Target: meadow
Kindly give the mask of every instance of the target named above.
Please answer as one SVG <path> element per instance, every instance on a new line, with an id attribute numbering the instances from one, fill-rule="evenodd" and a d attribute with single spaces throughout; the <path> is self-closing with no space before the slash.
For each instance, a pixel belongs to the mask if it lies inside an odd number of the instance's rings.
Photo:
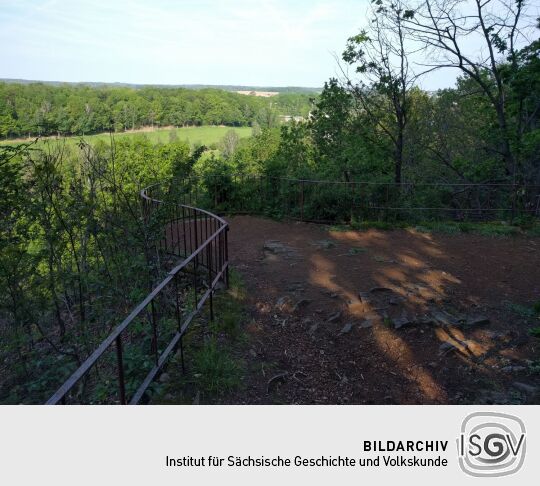
<path id="1" fill-rule="evenodd" d="M 118 139 L 126 137 L 131 137 L 142 134 L 154 143 L 167 143 L 173 139 L 187 141 L 190 146 L 205 145 L 209 146 L 218 143 L 228 131 L 233 130 L 237 133 L 240 138 L 246 138 L 252 135 L 252 127 L 246 127 L 210 126 L 206 126 L 171 128 L 159 128 L 153 129 L 148 127 L 143 129 L 114 133 L 114 137 Z M 41 141 L 62 139 L 74 144 L 83 139 L 87 142 L 90 143 L 100 140 L 108 140 L 110 136 L 109 132 L 91 135 L 63 137 L 41 137 Z M 1 145 L 13 145 L 34 140 L 34 138 L 28 139 L 16 139 L 4 140 L 0 142 Z"/>

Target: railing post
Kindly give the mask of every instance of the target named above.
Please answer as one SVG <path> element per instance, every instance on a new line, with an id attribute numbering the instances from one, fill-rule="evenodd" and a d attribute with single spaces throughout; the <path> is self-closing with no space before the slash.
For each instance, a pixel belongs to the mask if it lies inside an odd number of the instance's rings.
<path id="1" fill-rule="evenodd" d="M 186 234 L 185 215 L 185 208 L 183 204 L 182 207 L 182 222 L 183 242 L 183 246 L 184 244 L 183 250 L 183 254 L 180 255 L 186 258 L 187 254 L 187 249 Z"/>
<path id="2" fill-rule="evenodd" d="M 212 322 L 214 321 L 213 300 L 213 286 L 212 263 L 212 259 L 211 248 L 213 242 L 209 242 L 207 246 L 207 260 L 209 276 L 209 286 L 210 292 L 209 296 L 210 316 L 210 321 Z"/>
<path id="3" fill-rule="evenodd" d="M 512 193 L 513 191 L 512 198 L 512 202 L 511 219 L 511 223 L 513 224 L 516 214 L 515 215 L 516 211 L 516 186 L 515 181 L 512 186 Z"/>
<path id="4" fill-rule="evenodd" d="M 151 350 L 154 354 L 155 362 L 157 366 L 158 363 L 159 356 L 158 349 L 158 342 L 157 321 L 155 307 L 154 298 L 151 301 L 151 312 L 152 330 L 153 334 L 152 339 Z"/>
<path id="5" fill-rule="evenodd" d="M 116 351 L 117 357 L 118 377 L 120 400 L 120 404 L 125 405 L 127 402 L 126 398 L 125 383 L 124 371 L 123 366 L 123 356 L 121 335 L 120 333 L 116 338 Z"/>
<path id="6" fill-rule="evenodd" d="M 198 230 L 198 225 L 197 212 L 195 209 L 193 212 L 193 220 L 194 228 L 195 232 L 194 233 L 195 241 L 194 250 L 192 251 L 197 251 L 199 243 Z M 195 266 L 197 266 L 199 257 L 198 253 L 195 257 Z"/>
<path id="7" fill-rule="evenodd" d="M 175 302 L 176 306 L 175 311 L 177 322 L 177 329 L 178 333 L 182 333 L 182 331 L 180 305 L 179 298 L 178 279 L 178 275 L 174 275 L 175 289 Z M 181 360 L 182 372 L 185 373 L 185 369 L 183 347 L 183 336 L 182 334 L 179 341 L 180 351 Z"/>
<path id="8" fill-rule="evenodd" d="M 229 263 L 228 250 L 228 236 L 229 226 L 227 226 L 225 230 L 224 244 L 225 248 L 224 247 L 225 253 L 225 260 L 224 264 L 226 265 L 226 269 L 225 274 L 226 275 L 225 282 L 227 289 L 229 286 L 229 268 L 228 261 Z"/>
<path id="9" fill-rule="evenodd" d="M 174 275 L 174 280 L 175 286 L 174 284 L 175 294 L 175 314 L 177 322 L 177 328 L 178 332 L 181 332 L 181 322 L 180 307 L 179 298 L 178 279 L 178 275 Z"/>
<path id="10" fill-rule="evenodd" d="M 181 361 L 182 373 L 186 374 L 185 373 L 185 363 L 184 358 L 183 339 L 183 335 L 182 337 L 181 335 L 179 344 L 180 348 L 180 353 Z"/>
<path id="11" fill-rule="evenodd" d="M 304 219 L 304 180 L 302 180 L 301 183 L 301 198 L 300 202 L 301 208 L 300 207 L 301 212 L 300 219 L 302 222 Z"/>

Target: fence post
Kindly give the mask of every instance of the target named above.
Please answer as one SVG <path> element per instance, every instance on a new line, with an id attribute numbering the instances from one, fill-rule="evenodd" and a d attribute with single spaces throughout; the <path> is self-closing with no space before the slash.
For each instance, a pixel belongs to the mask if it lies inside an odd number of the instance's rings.
<path id="1" fill-rule="evenodd" d="M 211 249 L 213 241 L 208 243 L 207 250 L 207 261 L 209 276 L 209 288 L 210 292 L 209 296 L 210 318 L 211 323 L 214 321 L 213 298 L 213 286 L 212 263 L 212 259 L 213 257 L 211 253 Z"/>
<path id="2" fill-rule="evenodd" d="M 512 192 L 513 192 L 512 197 L 512 201 L 511 220 L 512 225 L 513 223 L 515 218 L 516 206 L 516 186 L 515 181 L 512 186 Z"/>
<path id="3" fill-rule="evenodd" d="M 301 221 L 304 221 L 304 180 L 302 180 L 301 183 L 301 198 L 300 202 L 301 208 L 301 215 L 300 217 Z"/>
<path id="4" fill-rule="evenodd" d="M 225 254 L 225 263 L 226 267 L 225 276 L 226 274 L 225 282 L 227 289 L 229 286 L 229 268 L 228 261 L 229 263 L 228 248 L 228 236 L 229 226 L 227 225 L 225 232 L 224 246 L 226 247 L 224 248 Z"/>
<path id="5" fill-rule="evenodd" d="M 153 351 L 156 365 L 158 364 L 158 344 L 157 321 L 155 308 L 154 299 L 153 298 L 151 301 L 151 311 L 152 331 L 153 335 L 152 338 L 151 353 Z"/>
<path id="6" fill-rule="evenodd" d="M 118 378 L 120 398 L 120 402 L 123 406 L 127 403 L 126 399 L 125 382 L 123 364 L 123 358 L 122 345 L 121 334 L 119 334 L 116 339 L 116 352 L 117 356 Z"/>

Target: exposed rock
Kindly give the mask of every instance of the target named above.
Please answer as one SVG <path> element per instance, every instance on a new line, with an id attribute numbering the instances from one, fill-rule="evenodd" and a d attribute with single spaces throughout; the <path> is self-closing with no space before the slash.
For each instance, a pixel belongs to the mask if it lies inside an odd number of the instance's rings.
<path id="1" fill-rule="evenodd" d="M 312 335 L 313 335 L 318 328 L 319 324 L 317 323 L 315 323 L 311 325 L 308 331 L 309 334 Z"/>
<path id="2" fill-rule="evenodd" d="M 339 333 L 339 335 L 342 335 L 348 333 L 352 330 L 352 323 L 346 323 L 343 327 Z"/>
<path id="3" fill-rule="evenodd" d="M 516 402 L 515 398 L 509 397 L 506 393 L 498 391 L 482 389 L 477 391 L 475 401 L 479 404 L 486 404 L 491 405 L 496 404 L 503 405 L 520 403 L 521 402 Z"/>
<path id="4" fill-rule="evenodd" d="M 437 321 L 432 317 L 428 315 L 424 315 L 420 316 L 416 316 L 415 321 L 417 324 L 424 325 L 432 325 L 437 323 Z"/>
<path id="5" fill-rule="evenodd" d="M 289 251 L 289 247 L 286 245 L 276 240 L 266 240 L 263 246 L 264 251 L 265 250 L 271 252 L 275 254 L 286 253 Z"/>
<path id="6" fill-rule="evenodd" d="M 486 336 L 492 339 L 497 340 L 501 340 L 508 339 L 512 337 L 512 331 L 501 332 L 487 331 L 486 332 Z"/>
<path id="7" fill-rule="evenodd" d="M 532 395 L 536 394 L 539 390 L 540 389 L 536 386 L 531 385 L 520 382 L 513 382 L 512 385 L 515 388 L 527 394 Z"/>
<path id="8" fill-rule="evenodd" d="M 385 287 L 374 287 L 369 290 L 370 293 L 383 292 L 392 292 L 392 289 Z"/>
<path id="9" fill-rule="evenodd" d="M 358 297 L 362 303 L 367 304 L 370 302 L 369 295 L 367 292 L 359 292 L 358 295 Z"/>
<path id="10" fill-rule="evenodd" d="M 291 304 L 291 300 L 289 296 L 281 296 L 276 302 L 276 307 L 280 310 L 284 310 Z"/>
<path id="11" fill-rule="evenodd" d="M 300 292 L 305 291 L 305 286 L 303 282 L 292 282 L 285 287 L 285 291 L 286 290 L 290 292 Z"/>
<path id="12" fill-rule="evenodd" d="M 439 354 L 441 355 L 445 355 L 451 352 L 457 351 L 458 349 L 455 345 L 448 341 L 443 343 L 439 346 Z"/>
<path id="13" fill-rule="evenodd" d="M 402 317 L 392 319 L 392 323 L 395 329 L 399 329 L 405 326 L 412 325 L 416 322 L 413 320 L 406 316 L 402 316 Z"/>
<path id="14" fill-rule="evenodd" d="M 270 262 L 275 261 L 281 256 L 287 258 L 298 257 L 298 249 L 291 247 L 276 240 L 268 240 L 263 244 L 263 249 L 266 254 L 265 261 Z"/>
<path id="15" fill-rule="evenodd" d="M 332 298 L 337 298 L 338 296 L 338 294 L 334 292 L 324 289 L 322 289 L 321 292 L 326 295 L 327 295 Z"/>
<path id="16" fill-rule="evenodd" d="M 362 328 L 371 328 L 373 325 L 373 320 L 369 319 L 368 319 L 361 323 L 359 327 Z"/>
<path id="17" fill-rule="evenodd" d="M 433 311 L 432 314 L 433 318 L 441 325 L 446 326 L 459 326 L 460 322 L 455 317 L 448 313 L 443 311 Z"/>
<path id="18" fill-rule="evenodd" d="M 502 372 L 509 373 L 525 371 L 527 369 L 525 366 L 521 366 L 517 365 L 519 366 L 506 366 L 502 368 L 501 369 Z"/>
<path id="19" fill-rule="evenodd" d="M 288 375 L 288 372 L 282 372 L 271 377 L 267 384 L 267 393 L 269 393 L 276 387 L 278 383 L 284 383 Z"/>
<path id="20" fill-rule="evenodd" d="M 381 255 L 377 255 L 373 257 L 373 260 L 379 263 L 397 263 L 397 261 L 392 259 L 389 259 Z"/>
<path id="21" fill-rule="evenodd" d="M 465 325 L 468 327 L 472 327 L 477 326 L 490 324 L 490 319 L 484 316 L 477 316 L 475 317 L 468 317 L 466 321 L 465 320 Z"/>
<path id="22" fill-rule="evenodd" d="M 336 244 L 330 240 L 317 240 L 319 241 L 315 241 L 311 242 L 311 245 L 316 247 L 320 249 L 325 249 L 325 250 L 333 248 L 337 245 Z"/>
<path id="23" fill-rule="evenodd" d="M 298 312 L 300 309 L 305 307 L 311 303 L 311 300 L 307 299 L 301 299 L 295 304 L 292 310 L 293 313 Z"/>
<path id="24" fill-rule="evenodd" d="M 342 316 L 342 311 L 339 311 L 333 314 L 328 317 L 327 322 L 332 323 L 332 322 L 336 322 L 340 320 Z"/>

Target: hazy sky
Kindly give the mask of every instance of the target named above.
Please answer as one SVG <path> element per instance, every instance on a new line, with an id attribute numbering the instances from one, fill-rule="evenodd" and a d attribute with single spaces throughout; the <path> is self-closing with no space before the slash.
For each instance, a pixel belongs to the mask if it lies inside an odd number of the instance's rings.
<path id="1" fill-rule="evenodd" d="M 68 81 L 92 81 L 166 84 L 236 84 L 262 86 L 320 86 L 337 71 L 334 53 L 341 54 L 348 37 L 358 32 L 364 23 L 368 0 L 226 0 L 0 0 L 0 77 Z M 423 84 L 428 90 L 453 84 L 453 74 L 434 75 Z"/>

